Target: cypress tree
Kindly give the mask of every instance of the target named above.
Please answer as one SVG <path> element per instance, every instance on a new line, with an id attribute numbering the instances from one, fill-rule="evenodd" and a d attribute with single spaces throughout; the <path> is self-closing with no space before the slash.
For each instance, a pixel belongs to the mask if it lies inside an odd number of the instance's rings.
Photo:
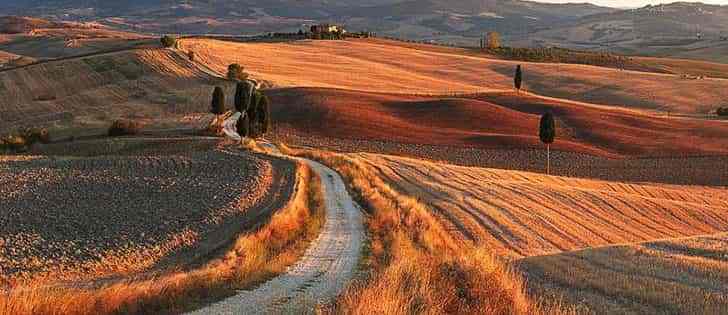
<path id="1" fill-rule="evenodd" d="M 249 131 L 250 129 L 250 122 L 247 115 L 244 112 L 239 119 L 238 119 L 236 127 L 238 134 L 242 137 L 248 137 L 250 133 Z"/>
<path id="2" fill-rule="evenodd" d="M 547 165 L 546 169 L 548 174 L 550 174 L 550 145 L 554 142 L 556 134 L 556 130 L 554 118 L 553 114 L 549 110 L 541 117 L 539 131 L 539 135 L 540 139 L 547 147 Z"/>
<path id="3" fill-rule="evenodd" d="M 271 125 L 270 101 L 270 99 L 265 95 L 263 95 L 260 101 L 258 108 L 258 121 L 261 134 L 266 134 L 270 131 Z"/>
<path id="4" fill-rule="evenodd" d="M 262 95 L 259 91 L 255 91 L 251 100 L 250 105 L 247 110 L 246 113 L 250 122 L 250 128 L 249 133 L 251 137 L 257 137 L 259 134 L 259 129 L 258 125 L 259 119 L 258 120 L 259 109 L 259 105 L 262 99 Z"/>
<path id="5" fill-rule="evenodd" d="M 214 89 L 212 97 L 211 108 L 211 113 L 218 115 L 220 115 L 224 113 L 225 109 L 225 95 L 222 87 L 218 86 L 217 85 Z"/>
<path id="6" fill-rule="evenodd" d="M 517 91 L 520 91 L 522 86 L 522 72 L 521 65 L 518 65 L 514 76 L 514 85 Z"/>

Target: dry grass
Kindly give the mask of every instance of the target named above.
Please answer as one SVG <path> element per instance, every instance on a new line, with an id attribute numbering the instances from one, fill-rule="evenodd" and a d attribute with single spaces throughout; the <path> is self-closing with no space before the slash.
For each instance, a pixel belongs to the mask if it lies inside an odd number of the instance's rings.
<path id="1" fill-rule="evenodd" d="M 728 219 L 724 214 L 728 204 L 728 192 L 725 188 L 655 184 L 636 184 L 551 176 L 525 172 L 455 166 L 442 163 L 431 163 L 413 159 L 359 153 L 351 158 L 377 170 L 382 177 L 408 195 L 415 197 L 431 206 L 434 215 L 459 239 L 487 247 L 500 256 L 518 258 L 613 244 L 632 243 L 660 239 L 717 233 L 728 229 Z"/>
<path id="2" fill-rule="evenodd" d="M 241 236 L 225 256 L 210 262 L 198 269 L 164 275 L 154 279 L 124 281 L 117 283 L 104 284 L 99 287 L 83 288 L 61 286 L 21 287 L 14 288 L 0 295 L 0 314 L 16 315 L 31 314 L 150 314 L 173 313 L 192 308 L 211 298 L 234 294 L 236 289 L 249 287 L 284 271 L 286 267 L 295 262 L 305 249 L 307 243 L 315 237 L 325 221 L 320 182 L 314 173 L 305 167 L 300 166 L 298 191 L 283 209 L 272 217 L 269 223 L 253 233 Z"/>
<path id="3" fill-rule="evenodd" d="M 728 266 L 727 237 L 725 233 L 706 236 L 699 235 L 719 233 L 728 229 L 725 211 L 728 206 L 728 191 L 721 187 L 687 186 L 643 183 L 635 184 L 550 176 L 524 172 L 456 166 L 397 157 L 368 154 L 349 154 L 338 157 L 371 172 L 366 177 L 384 179 L 387 184 L 429 206 L 429 218 L 437 221 L 457 244 L 467 244 L 459 251 L 466 253 L 469 246 L 488 249 L 490 254 L 510 258 L 523 273 L 528 283 L 528 293 L 547 301 L 565 301 L 578 312 L 603 314 L 686 313 L 720 314 L 728 305 L 725 287 Z M 344 309 L 357 305 L 358 293 L 373 296 L 398 290 L 389 273 L 410 275 L 399 266 L 378 276 L 390 280 L 370 289 L 366 287 L 346 296 Z M 436 272 L 429 271 L 421 276 L 440 292 L 448 291 L 447 282 L 437 278 Z M 488 270 L 489 259 L 481 257 L 475 261 Z M 416 252 L 406 248 L 400 252 L 416 257 Z M 422 260 L 412 267 L 431 264 L 432 260 Z M 500 275 L 504 279 L 519 279 Z"/>
<path id="4" fill-rule="evenodd" d="M 182 40 L 183 49 L 197 52 L 199 64 L 223 75 L 228 64 L 239 63 L 255 78 L 282 87 L 319 87 L 349 89 L 372 92 L 449 94 L 453 92 L 512 90 L 512 77 L 516 64 L 524 65 L 526 90 L 543 95 L 600 104 L 687 113 L 707 113 L 728 97 L 724 80 L 711 79 L 701 80 L 681 80 L 679 76 L 627 71 L 582 65 L 518 62 L 463 55 L 459 49 L 437 51 L 400 46 L 384 40 L 306 41 L 283 43 L 243 43 L 198 39 Z"/>
<path id="5" fill-rule="evenodd" d="M 527 258 L 519 262 L 528 277 L 530 286 L 536 294 L 547 296 L 564 296 L 569 303 L 580 304 L 584 312 L 603 314 L 650 314 L 663 313 L 686 314 L 723 314 L 728 307 L 728 294 L 725 289 L 728 278 L 728 235 L 723 233 L 716 235 L 657 241 L 637 244 L 613 246 L 552 255 Z"/>
<path id="6" fill-rule="evenodd" d="M 410 314 L 415 313 L 438 314 L 456 313 L 467 314 L 529 314 L 547 312 L 557 313 L 562 311 L 555 307 L 541 307 L 525 294 L 523 280 L 488 252 L 459 242 L 449 234 L 425 206 L 416 199 L 399 193 L 380 178 L 372 168 L 345 156 L 317 151 L 293 150 L 281 145 L 283 153 L 298 155 L 321 161 L 341 174 L 368 215 L 366 223 L 371 238 L 370 253 L 365 266 L 374 273 L 359 283 L 352 285 L 326 312 L 352 314 Z"/>

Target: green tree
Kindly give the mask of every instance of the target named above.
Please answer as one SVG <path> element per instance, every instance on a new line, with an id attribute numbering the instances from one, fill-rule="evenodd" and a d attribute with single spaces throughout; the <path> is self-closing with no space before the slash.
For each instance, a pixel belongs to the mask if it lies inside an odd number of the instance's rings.
<path id="1" fill-rule="evenodd" d="M 220 115 L 224 113 L 225 109 L 225 96 L 223 88 L 217 85 L 214 89 L 212 97 L 211 108 L 211 113 L 218 115 Z"/>
<path id="2" fill-rule="evenodd" d="M 556 134 L 556 130 L 554 118 L 553 114 L 549 110 L 541 117 L 539 131 L 539 136 L 541 141 L 546 144 L 547 150 L 547 167 L 546 165 L 547 174 L 550 174 L 550 145 L 554 142 Z"/>
<path id="3" fill-rule="evenodd" d="M 227 78 L 230 80 L 238 81 L 242 81 L 247 79 L 248 75 L 244 72 L 244 68 L 239 64 L 235 63 L 228 66 Z"/>
<path id="4" fill-rule="evenodd" d="M 164 35 L 160 40 L 163 47 L 168 48 L 176 47 L 177 43 L 177 39 L 174 37 L 168 35 Z"/>
<path id="5" fill-rule="evenodd" d="M 522 85 L 522 70 L 521 65 L 518 65 L 514 76 L 514 86 L 518 92 L 519 90 L 520 92 Z"/>

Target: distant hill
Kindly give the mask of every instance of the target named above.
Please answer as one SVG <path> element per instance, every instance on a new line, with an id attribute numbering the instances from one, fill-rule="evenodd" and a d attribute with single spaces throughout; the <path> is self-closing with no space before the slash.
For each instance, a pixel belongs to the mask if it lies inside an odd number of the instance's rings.
<path id="1" fill-rule="evenodd" d="M 623 10 L 598 6 L 586 3 L 552 4 L 518 0 L 321 0 L 121 0 L 115 1 L 93 0 L 7 0 L 0 2 L 0 13 L 43 17 L 53 20 L 96 21 L 118 28 L 149 33 L 188 33 L 255 34 L 271 32 L 297 31 L 318 22 L 332 22 L 346 25 L 351 30 L 363 30 L 375 32 L 380 35 L 422 41 L 471 46 L 477 46 L 481 36 L 491 30 L 501 33 L 504 43 L 513 46 L 560 46 L 571 48 L 593 50 L 607 50 L 620 53 L 691 58 L 728 62 L 728 7 L 685 2 Z"/>
<path id="2" fill-rule="evenodd" d="M 709 5 L 700 3 L 679 2 L 666 5 L 647 6 L 640 8 L 585 16 L 573 21 L 567 21 L 548 29 L 522 36 L 515 41 L 522 45 L 556 45 L 574 48 L 607 50 L 630 54 L 643 54 L 682 57 L 728 62 L 728 58 L 724 57 L 728 51 L 728 6 Z"/>

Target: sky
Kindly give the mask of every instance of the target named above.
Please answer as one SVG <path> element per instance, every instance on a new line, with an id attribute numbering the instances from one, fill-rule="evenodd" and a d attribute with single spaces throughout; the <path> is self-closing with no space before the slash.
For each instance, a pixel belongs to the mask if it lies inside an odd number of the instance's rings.
<path id="1" fill-rule="evenodd" d="M 622 8 L 627 7 L 640 7 L 644 6 L 648 4 L 655 4 L 676 2 L 679 0 L 535 0 L 539 2 L 558 3 L 581 3 L 588 2 L 603 6 L 618 7 Z M 713 4 L 728 5 L 728 0 L 687 0 L 687 2 L 701 2 L 709 4 Z"/>

